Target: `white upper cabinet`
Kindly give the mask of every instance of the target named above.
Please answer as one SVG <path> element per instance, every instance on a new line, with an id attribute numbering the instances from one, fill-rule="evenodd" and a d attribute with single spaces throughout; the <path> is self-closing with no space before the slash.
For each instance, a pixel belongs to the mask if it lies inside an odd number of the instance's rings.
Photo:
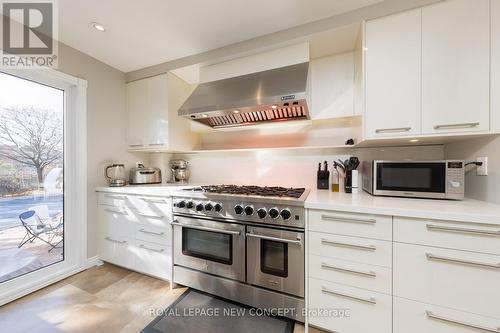
<path id="1" fill-rule="evenodd" d="M 491 130 L 494 132 L 500 132 L 500 59 L 500 0 L 493 0 L 491 3 L 491 86 L 490 90 L 491 98 Z"/>
<path id="2" fill-rule="evenodd" d="M 451 0 L 422 8 L 422 134 L 429 134 L 455 132 L 473 132 L 490 131 L 490 109 L 489 105 L 490 75 L 490 0 Z"/>
<path id="3" fill-rule="evenodd" d="M 184 151 L 193 149 L 193 137 L 190 131 L 190 122 L 177 115 L 178 110 L 192 91 L 191 86 L 173 74 L 170 73 L 132 82 L 127 84 L 127 113 L 128 117 L 127 140 L 130 149 L 145 150 L 157 150 Z"/>
<path id="4" fill-rule="evenodd" d="M 346 53 L 338 55 L 329 56 L 311 60 L 310 67 L 311 101 L 309 108 L 312 119 L 325 119 L 354 116 L 354 53 Z"/>
<path id="5" fill-rule="evenodd" d="M 421 109 L 421 10 L 418 9 L 366 22 L 365 57 L 366 68 L 365 85 L 365 137 L 369 138 L 380 137 L 417 135 L 421 133 L 420 119 Z"/>

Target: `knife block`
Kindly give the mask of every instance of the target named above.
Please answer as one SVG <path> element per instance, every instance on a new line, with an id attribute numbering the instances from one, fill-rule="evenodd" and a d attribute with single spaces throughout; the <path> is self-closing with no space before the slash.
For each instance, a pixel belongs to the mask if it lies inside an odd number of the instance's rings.
<path id="1" fill-rule="evenodd" d="M 328 190 L 329 188 L 329 181 L 330 171 L 320 170 L 318 170 L 317 173 L 317 189 L 324 189 Z"/>

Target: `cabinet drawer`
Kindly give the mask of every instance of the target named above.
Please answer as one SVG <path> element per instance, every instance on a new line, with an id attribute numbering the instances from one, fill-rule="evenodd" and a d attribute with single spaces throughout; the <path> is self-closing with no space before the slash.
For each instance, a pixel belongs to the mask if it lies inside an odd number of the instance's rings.
<path id="1" fill-rule="evenodd" d="M 309 255 L 309 274 L 311 277 L 337 283 L 379 292 L 389 294 L 391 294 L 392 269 L 388 268 L 364 264 L 343 260 L 330 258 L 314 255 Z"/>
<path id="2" fill-rule="evenodd" d="M 170 227 L 156 227 L 147 225 L 135 224 L 135 239 L 138 240 L 155 243 L 161 245 L 167 246 L 171 246 L 172 231 Z"/>
<path id="3" fill-rule="evenodd" d="M 118 207 L 126 205 L 128 198 L 127 200 L 127 195 L 119 193 L 111 193 L 102 192 L 98 193 L 98 204 L 103 205 L 116 206 Z"/>
<path id="4" fill-rule="evenodd" d="M 171 280 L 172 264 L 172 248 L 169 246 L 161 245 L 153 243 L 136 240 L 135 243 L 135 258 L 134 269 L 140 272 L 163 279 Z"/>
<path id="5" fill-rule="evenodd" d="M 133 269 L 134 261 L 134 253 L 130 239 L 123 236 L 115 236 L 100 234 L 99 245 L 99 255 L 100 259 L 113 264 L 128 268 Z"/>
<path id="6" fill-rule="evenodd" d="M 101 192 L 98 196 L 98 203 L 102 205 L 106 205 L 119 207 L 126 206 L 132 209 L 146 214 L 167 215 L 171 214 L 171 201 L 169 197 L 149 196 L 144 196 L 132 195 L 117 193 L 109 193 Z"/>
<path id="7" fill-rule="evenodd" d="M 333 258 L 348 260 L 356 262 L 381 266 L 388 267 L 392 267 L 392 242 L 377 240 L 346 236 L 342 236 L 311 231 L 309 234 L 309 252 L 312 254 Z"/>
<path id="8" fill-rule="evenodd" d="M 351 333 L 367 332 L 374 333 L 391 333 L 392 327 L 392 297 L 387 295 L 377 293 L 310 278 L 309 281 L 309 304 L 310 314 L 309 323 L 320 328 L 336 332 Z M 313 313 L 316 311 L 325 311 L 322 313 Z"/>
<path id="9" fill-rule="evenodd" d="M 495 254 L 500 255 L 500 226 L 496 225 L 454 222 L 435 220 L 415 219 L 394 217 L 394 240 L 400 242 L 410 243 L 464 250 Z"/>
<path id="10" fill-rule="evenodd" d="M 136 217 L 133 212 L 125 207 L 115 207 L 100 205 L 98 208 L 99 231 L 101 235 L 113 236 L 122 237 L 128 237 L 133 231 L 133 224 L 136 220 Z"/>
<path id="11" fill-rule="evenodd" d="M 394 300 L 394 318 L 393 316 L 394 333 L 466 333 L 489 332 L 500 332 L 500 320 L 480 316 L 464 312 L 458 311 L 423 303 L 412 301 L 395 297 Z"/>
<path id="12" fill-rule="evenodd" d="M 309 227 L 311 231 L 316 231 L 342 235 L 388 240 L 392 240 L 392 217 L 390 216 L 363 214 L 359 214 L 335 211 L 331 211 L 309 210 Z"/>
<path id="13" fill-rule="evenodd" d="M 498 304 L 500 297 L 500 291 L 498 287 L 500 279 L 500 256 L 437 248 L 394 243 L 394 295 L 436 305 L 454 308 L 459 310 L 477 313 L 482 315 L 500 318 L 500 308 Z"/>

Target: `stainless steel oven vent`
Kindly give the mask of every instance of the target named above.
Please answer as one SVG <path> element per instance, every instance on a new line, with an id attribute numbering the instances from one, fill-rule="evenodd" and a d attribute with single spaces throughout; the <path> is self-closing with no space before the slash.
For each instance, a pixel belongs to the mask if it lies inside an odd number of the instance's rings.
<path id="1" fill-rule="evenodd" d="M 309 119 L 307 100 L 307 85 L 309 64 L 307 62 L 299 64 L 212 82 L 202 83 L 197 87 L 179 110 L 178 115 L 214 128 L 231 127 L 253 125 L 261 123 Z"/>

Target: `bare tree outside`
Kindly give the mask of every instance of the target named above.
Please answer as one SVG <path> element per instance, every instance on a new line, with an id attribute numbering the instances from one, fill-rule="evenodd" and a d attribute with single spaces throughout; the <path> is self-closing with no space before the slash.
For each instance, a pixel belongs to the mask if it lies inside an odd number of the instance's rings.
<path id="1" fill-rule="evenodd" d="M 0 156 L 13 161 L 26 165 L 34 167 L 37 174 L 39 186 L 43 184 L 45 169 L 52 164 L 62 160 L 63 156 L 62 147 L 63 134 L 62 127 L 62 121 L 59 114 L 46 109 L 42 109 L 33 107 L 11 107 L 0 109 Z"/>

